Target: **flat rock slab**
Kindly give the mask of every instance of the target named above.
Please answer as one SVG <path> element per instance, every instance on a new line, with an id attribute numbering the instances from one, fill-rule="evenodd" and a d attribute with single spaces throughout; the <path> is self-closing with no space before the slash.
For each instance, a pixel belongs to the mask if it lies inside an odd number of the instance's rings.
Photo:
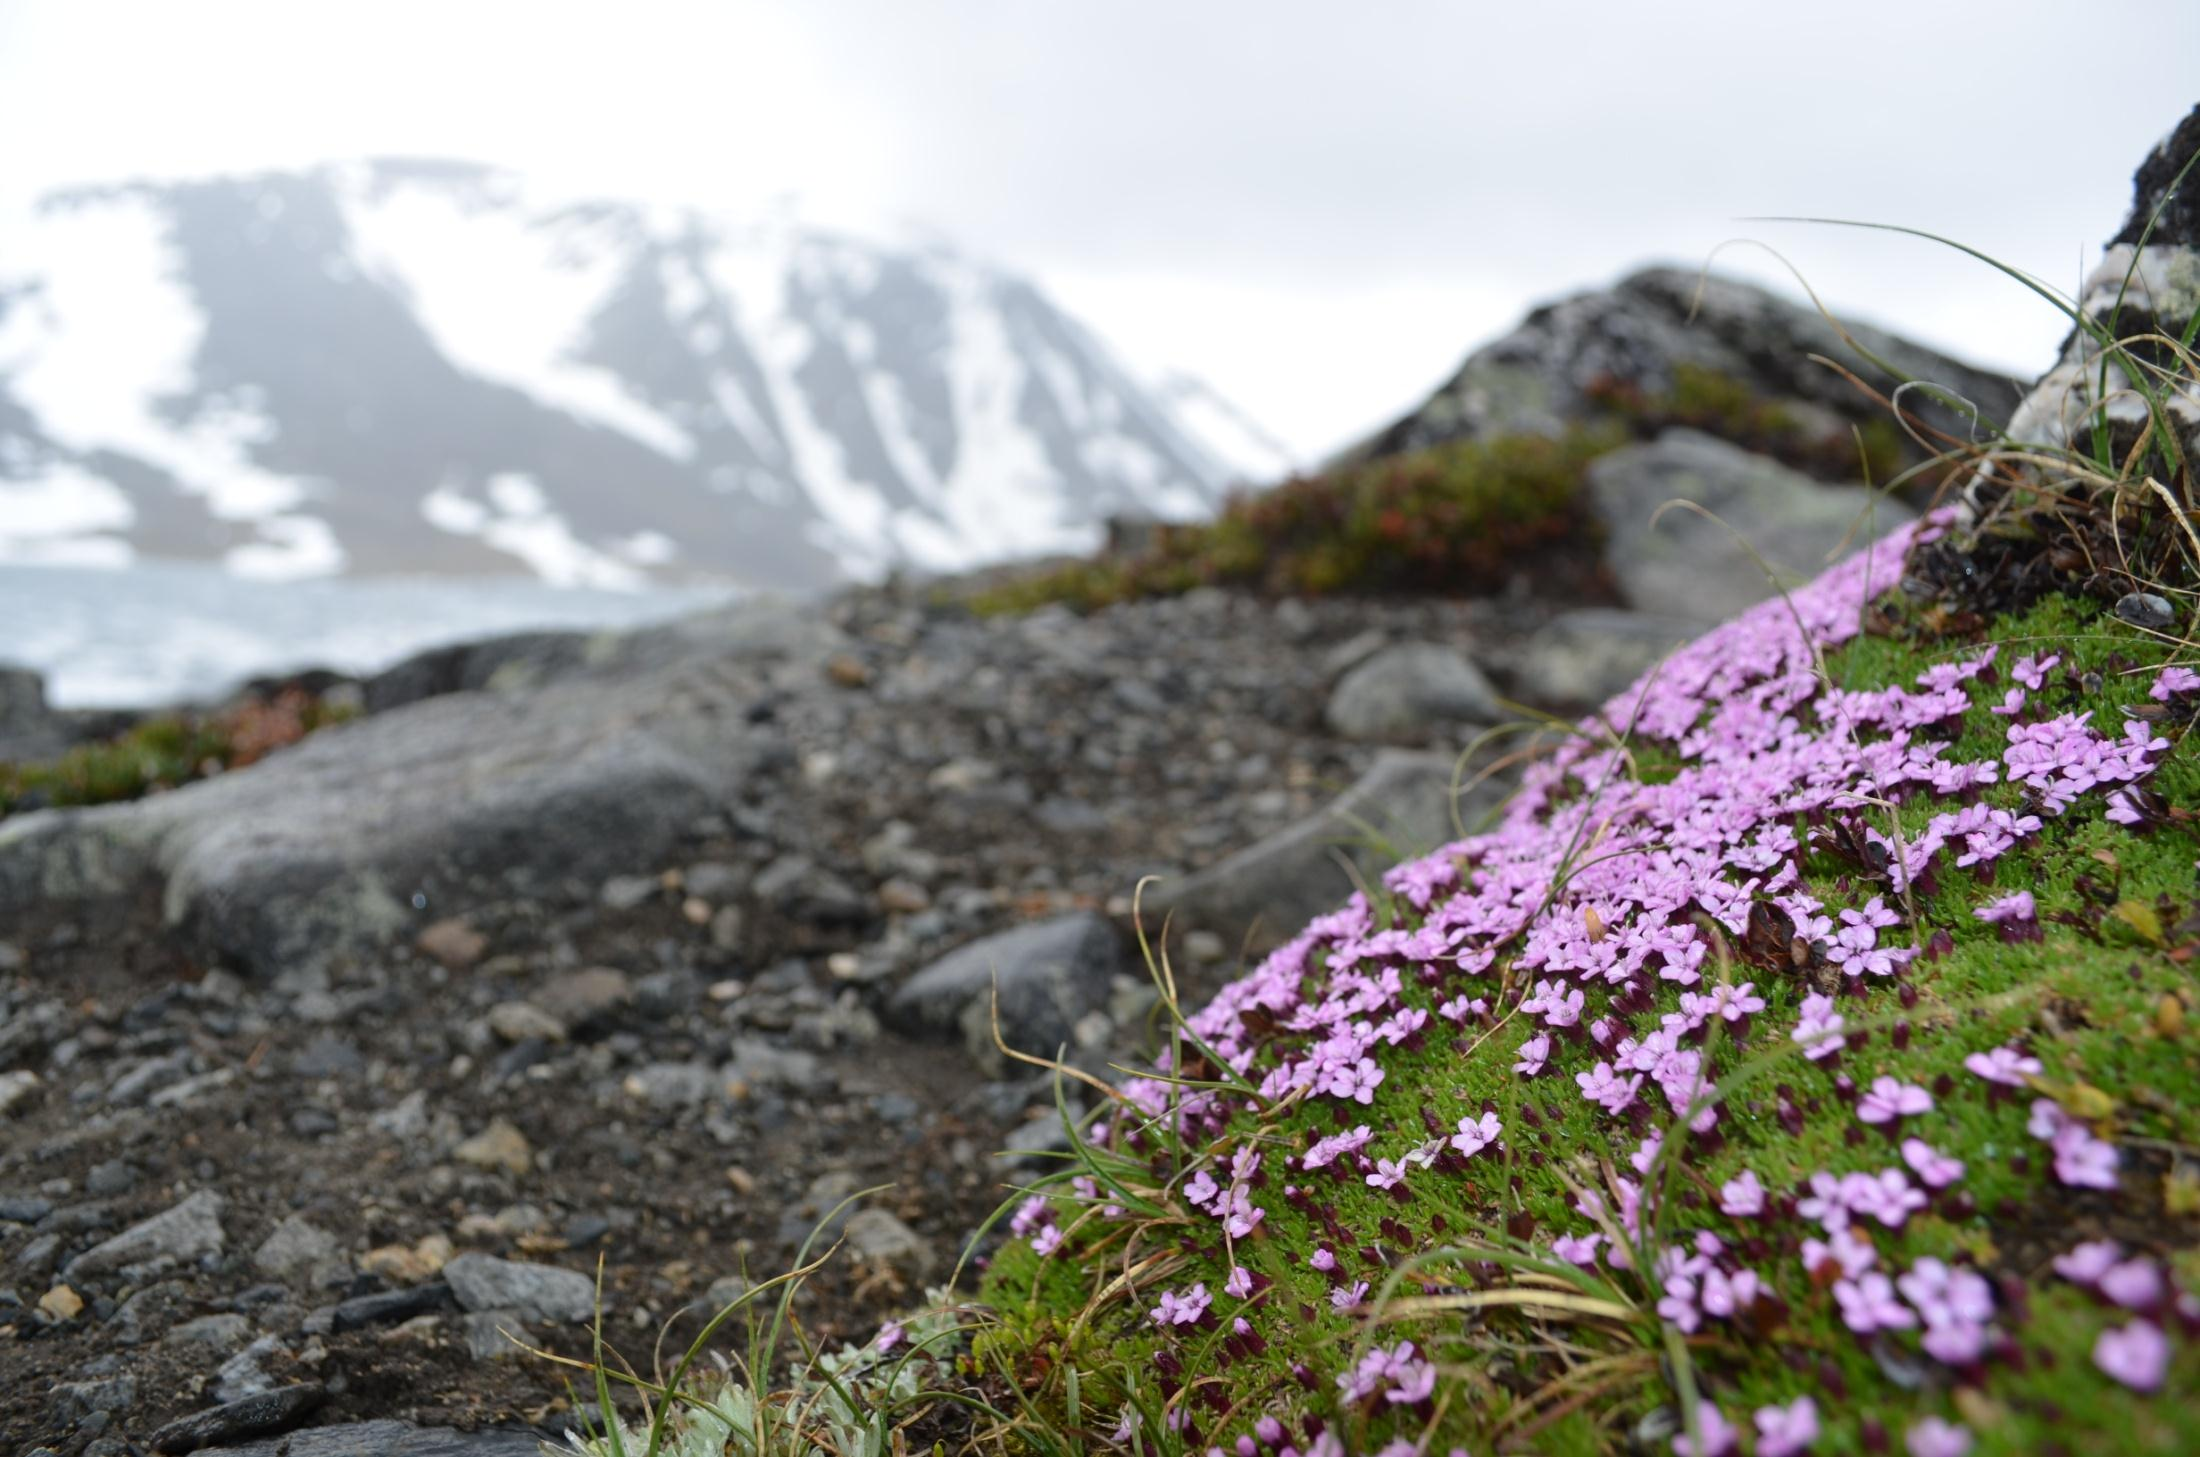
<path id="1" fill-rule="evenodd" d="M 1623 448 L 1595 460 L 1588 469 L 1590 502 L 1606 533 L 1606 559 L 1628 604 L 1641 611 L 1714 624 L 1732 617 L 1777 591 L 1765 568 L 1783 585 L 1801 583 L 1821 572 L 1845 544 L 1857 546 L 1915 518 L 1911 508 L 1863 487 L 1831 487 L 1702 432 L 1675 428 L 1651 443 Z M 1685 508 L 1660 509 L 1673 500 L 1692 501 L 1717 517 L 1716 522 Z"/>
<path id="2" fill-rule="evenodd" d="M 324 1387 L 310 1383 L 279 1388 L 184 1416 L 156 1430 L 148 1440 L 154 1451 L 173 1456 L 287 1429 L 301 1421 L 327 1399 Z"/>
<path id="3" fill-rule="evenodd" d="M 997 977 L 1001 1034 L 1012 1048 L 1048 1055 L 1070 1039 L 1078 1019 L 1105 1004 L 1123 955 L 1122 937 L 1106 918 L 1090 912 L 1077 912 L 1005 931 L 965 945 L 923 969 L 896 990 L 886 1005 L 887 1021 L 909 1035 L 944 1038 L 980 1033 L 990 1047 L 990 1007 Z"/>
<path id="4" fill-rule="evenodd" d="M 1449 754 L 1386 749 L 1352 787 L 1326 808 L 1176 883 L 1164 882 L 1145 897 L 1142 910 L 1149 928 L 1172 916 L 1173 930 L 1201 929 L 1219 934 L 1229 946 L 1261 950 L 1281 944 L 1314 917 L 1340 906 L 1358 887 L 1355 876 L 1370 883 L 1402 858 L 1426 852 L 1457 837 L 1452 798 L 1457 761 Z M 1473 789 L 1459 806 L 1459 819 L 1471 832 L 1485 813 L 1500 803 L 1509 786 L 1490 781 Z"/>
<path id="5" fill-rule="evenodd" d="M 394 1420 L 377 1420 L 312 1428 L 276 1438 L 222 1448 L 221 1457 L 540 1457 L 544 1440 L 531 1432 L 503 1429 L 468 1432 L 415 1426 Z"/>

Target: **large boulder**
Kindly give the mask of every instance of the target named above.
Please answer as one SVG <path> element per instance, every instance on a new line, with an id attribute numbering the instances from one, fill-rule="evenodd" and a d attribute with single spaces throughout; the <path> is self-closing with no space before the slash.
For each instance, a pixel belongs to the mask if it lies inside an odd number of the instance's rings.
<path id="1" fill-rule="evenodd" d="M 1674 428 L 1650 443 L 1622 448 L 1592 462 L 1588 474 L 1591 507 L 1606 533 L 1606 560 L 1629 607 L 1710 626 L 1774 594 L 1777 586 L 1806 582 L 1847 545 L 1860 544 L 1914 518 L 1915 513 L 1899 502 L 1860 487 L 1831 487 L 1702 432 Z M 1688 509 L 1660 510 L 1672 500 L 1693 502 L 1718 519 Z"/>
<path id="2" fill-rule="evenodd" d="M 1078 1020 L 1107 1004 L 1112 979 L 1122 960 L 1121 938 L 1106 918 L 1090 912 L 1077 912 L 986 936 L 925 967 L 896 990 L 887 1003 L 887 1021 L 910 1035 L 941 1037 L 962 1036 L 990 1047 L 992 1006 L 997 984 L 1001 1036 L 1013 1048 L 1047 1055 L 1071 1040 Z"/>
<path id="3" fill-rule="evenodd" d="M 1335 907 L 1398 861 L 1456 838 L 1461 822 L 1469 829 L 1502 798 L 1503 789 L 1492 779 L 1469 791 L 1454 817 L 1454 781 L 1459 762 L 1450 754 L 1385 749 L 1361 778 L 1326 808 L 1240 850 L 1214 865 L 1176 882 L 1162 882 L 1143 899 L 1142 910 L 1149 926 L 1169 917 L 1176 929 L 1201 929 L 1221 935 L 1229 946 L 1264 950 L 1288 938 L 1313 917 Z"/>
<path id="4" fill-rule="evenodd" d="M 1844 319 L 1851 337 L 1902 374 L 1890 379 L 1856 352 L 1816 309 L 1733 279 L 1672 267 L 1652 267 L 1632 274 L 1608 289 L 1586 292 L 1537 309 L 1512 333 L 1475 351 L 1428 400 L 1351 452 L 1360 458 L 1400 453 L 1459 438 L 1521 433 L 1553 435 L 1596 412 L 1595 394 L 1619 385 L 1655 395 L 1671 390 L 1679 367 L 1692 366 L 1742 381 L 1761 398 L 1786 402 L 1797 416 L 1816 414 L 1841 435 L 1847 426 L 1886 418 L 1883 408 L 1811 355 L 1839 360 L 1885 391 L 1909 379 L 1931 382 L 1974 403 L 1992 420 L 2004 419 L 2021 391 L 2013 382 L 1882 330 Z M 1963 415 L 1913 390 L 1903 402 L 1933 426 L 1967 438 L 1970 426 Z"/>
<path id="5" fill-rule="evenodd" d="M 53 756 L 67 747 L 71 737 L 64 723 L 47 705 L 42 676 L 29 669 L 0 665 L 0 763 L 41 759 Z"/>
<path id="6" fill-rule="evenodd" d="M 260 973 L 367 951 L 412 932 L 451 903 L 484 896 L 540 896 L 601 881 L 662 857 L 697 816 L 725 804 L 740 786 L 791 756 L 782 736 L 746 712 L 770 688 L 765 668 L 792 651 L 818 651 L 832 631 L 821 623 L 789 628 L 785 611 L 711 614 L 693 623 L 635 634 L 597 665 L 506 690 L 448 693 L 319 733 L 255 766 L 133 803 L 22 815 L 0 822 L 0 923 L 26 911 L 115 901 L 157 887 L 167 919 L 194 951 Z"/>

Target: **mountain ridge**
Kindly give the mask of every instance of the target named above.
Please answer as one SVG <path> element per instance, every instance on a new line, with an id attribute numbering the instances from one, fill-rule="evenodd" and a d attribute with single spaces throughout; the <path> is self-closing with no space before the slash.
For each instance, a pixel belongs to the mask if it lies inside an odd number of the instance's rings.
<path id="1" fill-rule="evenodd" d="M 1217 448 L 1027 279 L 936 243 L 901 249 L 778 219 L 735 225 L 690 209 L 602 200 L 538 200 L 518 175 L 475 163 L 388 159 L 193 181 L 116 183 L 51 194 L 0 259 L 0 560 L 122 564 L 139 556 L 213 560 L 244 576 L 403 572 L 527 574 L 570 586 L 706 580 L 798 590 L 905 569 L 943 570 L 1090 543 L 1110 515 L 1202 515 L 1230 484 L 1288 464 L 1244 460 L 1258 427 Z"/>

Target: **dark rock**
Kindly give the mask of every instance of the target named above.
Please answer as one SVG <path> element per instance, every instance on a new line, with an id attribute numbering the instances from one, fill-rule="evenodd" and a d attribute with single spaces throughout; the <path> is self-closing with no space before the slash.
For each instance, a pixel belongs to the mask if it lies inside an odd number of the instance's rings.
<path id="1" fill-rule="evenodd" d="M 573 1034 L 596 1030 L 612 1021 L 633 1002 L 634 993 L 630 978 L 623 972 L 611 967 L 593 966 L 555 975 L 528 1000 Z"/>
<path id="2" fill-rule="evenodd" d="M 185 1416 L 154 1431 L 148 1442 L 157 1453 L 180 1454 L 288 1429 L 304 1419 L 326 1399 L 326 1390 L 317 1384 L 308 1383 L 279 1388 Z"/>
<path id="3" fill-rule="evenodd" d="M 1701 432 L 1675 429 L 1650 444 L 1626 447 L 1595 460 L 1588 470 L 1590 502 L 1606 533 L 1606 558 L 1627 603 L 1638 610 L 1714 625 L 1773 595 L 1776 589 L 1757 557 L 1772 568 L 1782 585 L 1800 583 L 1819 573 L 1846 543 L 1859 544 L 1915 517 L 1910 507 L 1858 487 L 1826 487 L 1793 470 Z M 1683 508 L 1661 509 L 1675 499 L 1697 503 L 1719 518 L 1715 521 Z"/>
<path id="4" fill-rule="evenodd" d="M 54 1209 L 51 1201 L 38 1196 L 15 1195 L 11 1196 L 0 1196 L 0 1221 L 22 1224 L 34 1224 L 48 1216 Z"/>
<path id="5" fill-rule="evenodd" d="M 292 1070 L 298 1077 L 314 1081 L 333 1078 L 347 1078 L 359 1072 L 364 1066 L 364 1056 L 355 1042 L 348 1038 L 325 1032 L 315 1038 L 293 1058 Z"/>
<path id="6" fill-rule="evenodd" d="M 992 996 L 997 977 L 1000 1033 L 1009 1046 L 1046 1055 L 1070 1040 L 1079 1017 L 1106 1005 L 1111 979 L 1123 954 L 1119 934 L 1105 918 L 1085 911 L 1005 931 L 966 945 L 917 973 L 893 993 L 886 1007 L 887 1020 L 909 1034 L 938 1037 L 977 1032 L 990 1047 Z"/>
<path id="7" fill-rule="evenodd" d="M 1480 670 L 1455 648 L 1433 643 L 1410 643 L 1384 648 L 1347 670 L 1331 694 L 1324 716 L 1330 729 L 1344 738 L 1374 741 L 1426 741 L 1437 733 L 1453 731 L 1463 724 L 1489 724 L 1507 716 L 1498 702 L 1496 691 Z"/>
<path id="8" fill-rule="evenodd" d="M 382 1324 L 399 1322 L 451 1307 L 455 1302 L 451 1287 L 443 1281 L 436 1281 L 407 1288 L 356 1296 L 337 1303 L 332 1316 L 330 1329 L 336 1333 Z"/>

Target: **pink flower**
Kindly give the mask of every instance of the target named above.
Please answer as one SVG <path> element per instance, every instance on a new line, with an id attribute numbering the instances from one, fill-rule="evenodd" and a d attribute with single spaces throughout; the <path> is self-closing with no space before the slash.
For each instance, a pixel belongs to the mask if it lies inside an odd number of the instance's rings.
<path id="1" fill-rule="evenodd" d="M 2080 1123 L 2069 1122 L 2053 1135 L 2051 1143 L 2057 1179 L 2066 1185 L 2114 1190 L 2119 1184 L 2117 1172 L 2121 1159 L 2114 1145 L 2097 1138 Z"/>
<path id="2" fill-rule="evenodd" d="M 2028 657 L 2018 659 L 2011 667 L 2011 674 L 2014 680 L 2032 691 L 2038 691 L 2045 687 L 2046 673 L 2061 662 L 2061 654 L 2048 654 L 2038 658 Z"/>
<path id="3" fill-rule="evenodd" d="M 2024 1087 L 2028 1076 L 2038 1076 L 2043 1070 L 2039 1060 L 2006 1045 L 1981 1053 L 1974 1053 L 1965 1058 L 1965 1067 L 1975 1075 L 1990 1082 L 2012 1087 Z"/>
<path id="4" fill-rule="evenodd" d="M 1224 1285 L 1225 1293 L 1236 1299 L 1248 1299 L 1254 1292 L 1253 1274 L 1243 1266 L 1233 1266 Z"/>
<path id="5" fill-rule="evenodd" d="M 1333 1289 L 1330 1293 L 1330 1298 L 1333 1308 L 1340 1310 L 1346 1310 L 1357 1306 L 1366 1296 L 1370 1287 L 1367 1281 L 1360 1281 L 1348 1286 Z"/>
<path id="6" fill-rule="evenodd" d="M 2101 1294 L 2116 1304 L 2135 1311 L 2148 1311 L 2159 1305 L 2167 1294 L 2167 1288 L 2158 1267 L 2151 1261 L 2140 1257 L 2120 1262 L 2101 1275 L 2097 1285 Z"/>
<path id="7" fill-rule="evenodd" d="M 1333 1251 L 1326 1246 L 1318 1246 L 1308 1258 L 1309 1266 L 1318 1272 L 1327 1273 L 1337 1269 L 1337 1260 Z"/>
<path id="8" fill-rule="evenodd" d="M 1041 1229 L 1030 1241 L 1034 1253 L 1043 1258 L 1050 1257 L 1060 1248 L 1064 1241 L 1064 1234 L 1060 1227 L 1055 1225 L 1048 1225 Z"/>
<path id="9" fill-rule="evenodd" d="M 899 1321 L 890 1320 L 881 1325 L 873 1343 L 873 1348 L 881 1354 L 890 1352 L 903 1342 L 906 1337 L 906 1327 Z"/>
<path id="10" fill-rule="evenodd" d="M 1580 1267 L 1585 1267 L 1595 1264 L 1597 1246 L 1604 1237 L 1600 1234 L 1591 1234 L 1584 1236 L 1568 1235 L 1555 1238 L 1552 1243 L 1552 1253 L 1558 1258 Z"/>
<path id="11" fill-rule="evenodd" d="M 1365 1176 L 1365 1182 L 1368 1186 L 1386 1190 L 1392 1189 L 1402 1182 L 1406 1173 L 1405 1162 L 1378 1158 L 1376 1162 L 1376 1171 Z"/>
<path id="12" fill-rule="evenodd" d="M 1934 1189 L 1945 1188 L 1960 1179 L 1965 1171 L 1965 1165 L 1957 1159 L 1940 1153 L 1922 1140 L 1913 1136 L 1904 1140 L 1901 1149 L 1902 1157 L 1925 1185 Z"/>
<path id="13" fill-rule="evenodd" d="M 1964 1457 L 1971 1449 L 1973 1437 L 1966 1427 L 1948 1422 L 1936 1416 L 1927 1416 L 1911 1426 L 1905 1435 L 1905 1445 L 1910 1457 Z"/>
<path id="14" fill-rule="evenodd" d="M 2169 1353 L 2168 1342 L 2160 1329 L 2147 1320 L 2134 1320 L 2121 1327 L 2104 1330 L 2096 1341 L 2093 1352 L 2094 1365 L 2113 1379 L 2137 1391 L 2151 1393 L 2161 1386 L 2166 1370 Z"/>
<path id="15" fill-rule="evenodd" d="M 1797 1457 L 1821 1436 L 1815 1401 L 1805 1394 L 1785 1407 L 1770 1405 L 1758 1409 L 1753 1416 L 1758 1431 L 1757 1457 Z"/>
<path id="16" fill-rule="evenodd" d="M 1211 1297 L 1203 1283 L 1196 1283 L 1182 1296 L 1166 1291 L 1161 1295 L 1159 1303 L 1150 1313 L 1154 1323 L 1159 1326 L 1196 1324 L 1211 1304 Z"/>
<path id="17" fill-rule="evenodd" d="M 1698 1400 L 1696 1425 L 1702 1440 L 1701 1449 L 1685 1432 L 1673 1438 L 1672 1447 L 1676 1457 L 1726 1457 L 1737 1450 L 1738 1432 L 1709 1400 Z"/>
<path id="18" fill-rule="evenodd" d="M 1798 1022 L 1791 1034 L 1791 1040 L 1803 1045 L 1806 1057 L 1815 1061 L 1834 1055 L 1846 1047 L 1846 1037 L 1841 1035 L 1846 1023 L 1844 1017 L 1834 1010 L 1833 998 L 1818 994 L 1804 997 Z"/>
<path id="19" fill-rule="evenodd" d="M 1548 1033 L 1540 1033 L 1521 1044 L 1513 1069 L 1524 1077 L 1533 1077 L 1542 1070 L 1551 1050 L 1551 1039 Z"/>
<path id="20" fill-rule="evenodd" d="M 1624 1080 L 1617 1076 L 1609 1064 L 1599 1060 L 1590 1072 L 1576 1074 L 1576 1080 L 1586 1098 L 1614 1114 L 1621 1112 L 1634 1100 L 1644 1078 L 1639 1074 Z"/>
<path id="21" fill-rule="evenodd" d="M 2056 1272 L 2069 1282 L 2089 1287 L 2094 1286 L 2122 1258 L 2121 1246 L 2114 1242 L 2104 1240 L 2081 1243 L 2053 1260 L 2052 1265 Z"/>
<path id="22" fill-rule="evenodd" d="M 1889 1122 L 1900 1117 L 1926 1113 L 1934 1106 L 1930 1093 L 1922 1086 L 1901 1083 L 1891 1076 L 1877 1077 L 1859 1102 L 1858 1117 L 1866 1123 L 1877 1124 Z"/>
<path id="23" fill-rule="evenodd" d="M 1449 1139 L 1450 1143 L 1461 1155 L 1470 1157 L 1496 1142 L 1501 1132 L 1501 1126 L 1494 1113 L 1485 1112 L 1478 1118 L 1462 1117 L 1457 1126 L 1459 1131 Z"/>
<path id="24" fill-rule="evenodd" d="M 1766 1192 L 1754 1173 L 1746 1169 L 1740 1175 L 1720 1187 L 1720 1206 L 1723 1212 L 1732 1217 L 1754 1217 L 1762 1214 L 1766 1203 Z"/>
<path id="25" fill-rule="evenodd" d="M 1896 1297 L 1892 1283 L 1884 1274 L 1868 1272 L 1854 1278 L 1836 1282 L 1833 1291 L 1844 1322 L 1853 1331 L 1861 1335 L 1882 1329 L 1907 1329 L 1917 1324 L 1915 1314 Z"/>
<path id="26" fill-rule="evenodd" d="M 2149 696 L 2159 702 L 2168 702 L 2172 696 L 2182 693 L 2190 693 L 2200 689 L 2200 674 L 2183 665 L 2172 665 L 2161 670 L 2149 691 Z"/>

